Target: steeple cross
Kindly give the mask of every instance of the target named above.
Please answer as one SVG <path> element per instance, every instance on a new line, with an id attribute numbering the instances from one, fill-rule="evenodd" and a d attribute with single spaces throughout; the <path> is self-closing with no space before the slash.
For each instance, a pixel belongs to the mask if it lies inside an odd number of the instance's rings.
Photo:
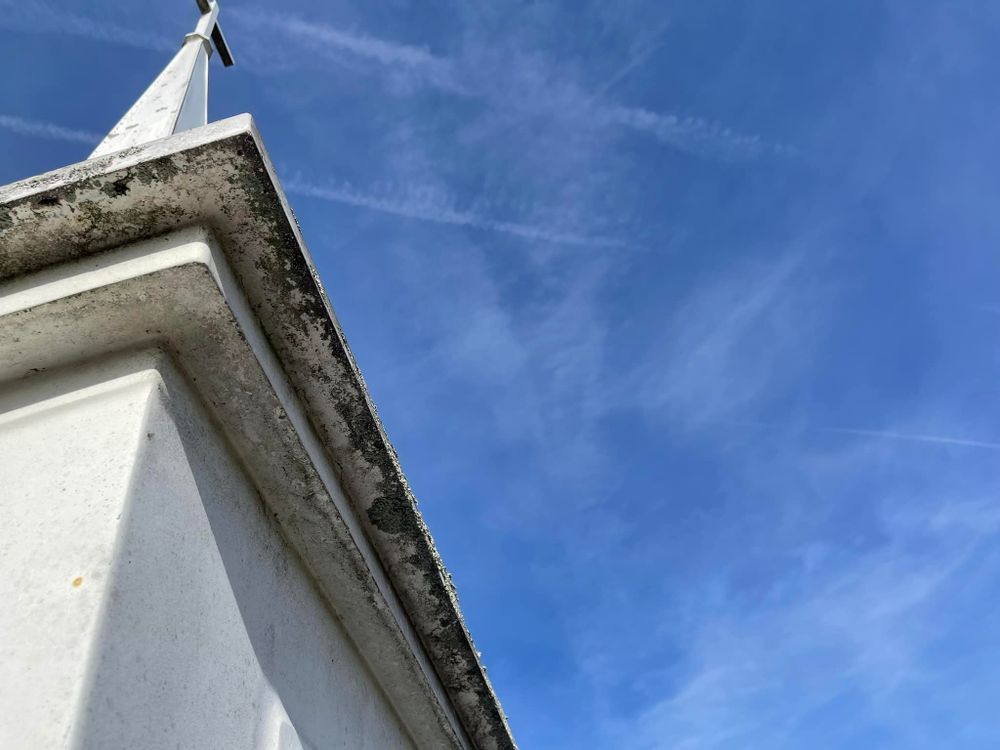
<path id="1" fill-rule="evenodd" d="M 220 59 L 226 67 L 234 66 L 234 61 L 218 21 L 219 7 L 217 0 L 196 0 L 202 15 L 194 31 L 187 38 L 194 36 L 200 37 L 207 42 L 211 41 L 218 51 Z"/>
<path id="2" fill-rule="evenodd" d="M 219 7 L 217 0 L 197 0 L 201 16 L 194 31 L 186 35 L 184 43 L 168 65 L 92 153 L 91 159 L 207 124 L 208 77 L 209 61 L 214 46 L 225 66 L 232 66 L 234 61 L 225 38 L 218 23 Z"/>

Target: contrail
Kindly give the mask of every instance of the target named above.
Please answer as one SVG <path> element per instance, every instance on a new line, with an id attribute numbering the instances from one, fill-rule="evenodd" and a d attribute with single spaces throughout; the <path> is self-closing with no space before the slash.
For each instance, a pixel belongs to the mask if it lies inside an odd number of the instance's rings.
<path id="1" fill-rule="evenodd" d="M 9 115 L 0 114 L 0 128 L 4 129 L 17 134 L 55 140 L 93 145 L 100 142 L 103 137 L 95 133 L 68 128 L 51 123 L 31 120 Z"/>
<path id="2" fill-rule="evenodd" d="M 448 200 L 437 197 L 426 198 L 414 193 L 400 197 L 382 197 L 364 193 L 348 185 L 340 187 L 327 187 L 315 185 L 294 178 L 284 184 L 287 192 L 332 202 L 375 210 L 403 217 L 443 224 L 468 227 L 512 235 L 527 239 L 570 245 L 593 247 L 625 247 L 628 243 L 621 239 L 591 236 L 568 232 L 555 231 L 544 227 L 505 221 L 455 208 Z"/>
<path id="3" fill-rule="evenodd" d="M 284 183 L 287 192 L 337 203 L 370 209 L 409 218 L 443 224 L 468 227 L 513 235 L 527 239 L 570 245 L 593 247 L 623 247 L 630 244 L 621 239 L 557 231 L 540 226 L 506 221 L 455 208 L 453 202 L 438 192 L 409 190 L 400 197 L 382 197 L 362 192 L 349 185 L 338 187 L 327 187 L 315 185 L 296 177 Z M 31 120 L 0 113 L 0 128 L 23 135 L 91 145 L 98 143 L 103 138 L 99 134 L 68 128 L 51 123 Z"/>
<path id="4" fill-rule="evenodd" d="M 665 21 L 658 26 L 643 40 L 633 46 L 632 53 L 626 63 L 600 85 L 591 99 L 597 99 L 602 97 L 635 69 L 644 63 L 652 53 L 662 46 L 664 36 L 669 27 L 669 22 Z"/>
<path id="5" fill-rule="evenodd" d="M 431 86 L 453 93 L 469 94 L 457 81 L 452 63 L 449 59 L 436 56 L 424 48 L 385 40 L 364 34 L 342 30 L 332 26 L 284 14 L 237 10 L 230 11 L 229 15 L 257 34 L 264 33 L 268 35 L 277 31 L 295 39 L 298 43 L 341 55 L 345 53 L 357 59 L 366 60 L 387 69 L 408 72 L 420 76 Z"/>
<path id="6" fill-rule="evenodd" d="M 888 431 L 830 427 L 831 428 L 818 428 L 830 432 L 883 439 L 887 439 L 978 448 L 994 450 L 1000 450 L 1000 443 L 972 440 L 943 436 L 903 433 Z"/>
<path id="7" fill-rule="evenodd" d="M 319 42 L 374 60 L 385 65 L 400 65 L 408 67 L 441 66 L 448 64 L 442 59 L 438 58 L 423 48 L 386 41 L 366 35 L 347 32 L 324 24 L 312 22 L 293 16 L 235 10 L 229 13 L 256 29 L 278 29 L 301 39 Z"/>
<path id="8" fill-rule="evenodd" d="M 601 123 L 642 133 L 678 150 L 701 157 L 732 162 L 749 160 L 764 155 L 793 156 L 796 150 L 786 145 L 768 143 L 756 135 L 746 135 L 701 118 L 657 113 L 642 109 L 601 104 L 597 101 L 657 48 L 667 27 L 664 22 L 636 51 L 630 60 L 591 95 L 585 97 L 586 105 L 592 109 L 595 120 Z M 238 13 L 238 17 L 256 29 L 275 29 L 305 43 L 322 43 L 337 51 L 346 52 L 371 61 L 387 69 L 406 70 L 421 75 L 428 85 L 448 92 L 471 96 L 483 96 L 485 92 L 471 88 L 456 75 L 460 67 L 452 60 L 434 55 L 424 49 L 340 30 L 324 24 L 308 22 L 298 18 Z"/>
<path id="9" fill-rule="evenodd" d="M 595 103 L 656 48 L 659 42 L 655 32 L 651 39 L 641 45 L 629 62 L 591 95 L 583 97 L 597 122 L 647 135 L 672 148 L 703 158 L 732 162 L 748 161 L 763 156 L 795 157 L 798 153 L 795 148 L 784 144 L 767 142 L 759 136 L 740 133 L 702 118 L 654 112 L 640 108 Z M 460 64 L 454 60 L 434 55 L 426 49 L 348 31 L 299 18 L 236 9 L 228 13 L 260 37 L 277 31 L 302 44 L 368 61 L 390 71 L 405 72 L 419 78 L 427 85 L 452 94 L 482 98 L 487 92 L 478 90 L 462 77 Z M 177 42 L 108 22 L 97 22 L 48 5 L 38 0 L 23 2 L 0 0 L 0 27 L 80 36 L 96 40 L 156 50 L 175 51 Z"/>
<path id="10" fill-rule="evenodd" d="M 822 432 L 880 439 L 975 448 L 991 450 L 1000 450 L 1000 443 L 995 442 L 974 440 L 949 436 L 899 432 L 895 431 L 840 427 L 804 426 L 804 431 Z M 735 425 L 771 429 L 783 429 L 785 425 L 769 422 L 750 420 L 729 423 Z"/>
<path id="11" fill-rule="evenodd" d="M 18 30 L 64 34 L 139 48 L 174 52 L 179 46 L 178 41 L 119 25 L 109 21 L 96 21 L 77 15 L 61 7 L 57 9 L 38 1 L 24 1 L 0 0 L 0 27 Z"/>
<path id="12" fill-rule="evenodd" d="M 618 106 L 604 109 L 601 114 L 610 122 L 649 135 L 679 150 L 698 156 L 715 158 L 730 162 L 745 161 L 768 153 L 779 156 L 794 156 L 798 153 L 793 147 L 765 142 L 759 136 L 742 134 L 721 125 L 698 117 L 688 116 L 665 115 L 640 108 L 630 108 Z"/>

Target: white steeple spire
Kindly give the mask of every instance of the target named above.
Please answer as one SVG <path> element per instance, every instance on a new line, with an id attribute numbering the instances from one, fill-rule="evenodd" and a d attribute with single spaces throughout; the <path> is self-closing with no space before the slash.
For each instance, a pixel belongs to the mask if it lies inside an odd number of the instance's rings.
<path id="1" fill-rule="evenodd" d="M 96 157 L 168 136 L 174 133 L 205 125 L 207 121 L 208 61 L 215 46 L 224 65 L 231 66 L 234 62 L 218 22 L 219 7 L 217 0 L 196 0 L 202 13 L 194 32 L 186 36 L 183 46 L 156 79 L 92 153 L 90 158 Z"/>

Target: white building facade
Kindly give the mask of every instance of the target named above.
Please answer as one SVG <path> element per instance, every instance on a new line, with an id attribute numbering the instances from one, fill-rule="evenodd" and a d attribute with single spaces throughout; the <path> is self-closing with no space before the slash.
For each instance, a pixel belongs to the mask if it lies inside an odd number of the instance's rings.
<path id="1" fill-rule="evenodd" d="M 0 189 L 0 543 L 0 748 L 515 748 L 514 740 L 463 622 L 454 592 L 367 393 L 250 116 L 221 121 L 137 143 L 122 141 L 84 162 Z M 206 3 L 212 19 L 186 47 L 217 38 L 217 5 Z"/>

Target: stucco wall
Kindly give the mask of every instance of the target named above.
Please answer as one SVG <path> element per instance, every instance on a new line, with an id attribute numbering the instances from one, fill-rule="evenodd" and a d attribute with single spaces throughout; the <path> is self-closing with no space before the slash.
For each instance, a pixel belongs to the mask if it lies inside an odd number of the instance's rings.
<path id="1" fill-rule="evenodd" d="M 10 718 L 0 722 L 0 747 L 9 748 L 59 747 L 114 748 L 409 748 L 414 747 L 354 647 L 271 519 L 251 483 L 183 379 L 163 355 L 147 351 L 60 373 L 36 375 L 0 391 L 0 494 L 9 520 L 0 525 L 0 599 L 14 604 L 0 610 L 0 700 Z"/>

